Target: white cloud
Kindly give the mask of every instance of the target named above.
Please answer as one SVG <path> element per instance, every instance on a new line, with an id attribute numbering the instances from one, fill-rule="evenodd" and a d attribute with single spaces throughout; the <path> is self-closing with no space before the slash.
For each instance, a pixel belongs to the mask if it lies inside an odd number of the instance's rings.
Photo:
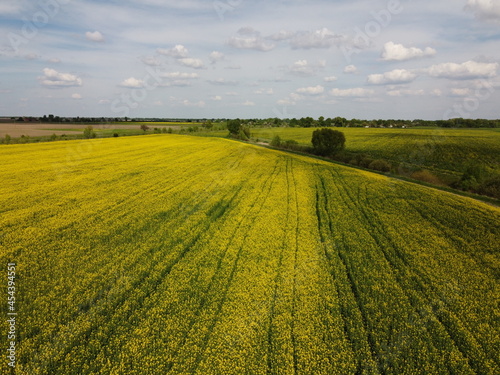
<path id="1" fill-rule="evenodd" d="M 147 57 L 142 58 L 142 62 L 147 65 L 152 66 L 159 66 L 161 65 L 161 61 L 158 58 L 151 56 Z"/>
<path id="2" fill-rule="evenodd" d="M 241 104 L 244 106 L 255 106 L 255 103 L 251 101 L 248 100 L 243 103 Z"/>
<path id="3" fill-rule="evenodd" d="M 253 36 L 251 37 L 231 37 L 227 44 L 233 48 L 242 49 L 250 49 L 265 52 L 271 51 L 275 48 L 274 44 L 266 42 L 264 39 L 259 36 Z"/>
<path id="4" fill-rule="evenodd" d="M 140 80 L 133 77 L 131 77 L 129 78 L 124 80 L 120 85 L 120 86 L 130 88 L 140 88 L 144 87 L 144 83 L 145 84 L 143 80 Z"/>
<path id="5" fill-rule="evenodd" d="M 40 57 L 35 53 L 30 53 L 28 54 L 27 54 L 23 57 L 27 60 L 36 60 Z"/>
<path id="6" fill-rule="evenodd" d="M 404 89 L 400 89 L 398 90 L 391 90 L 387 92 L 388 97 L 389 96 L 397 97 L 408 96 L 421 96 L 425 95 L 425 91 L 422 89 L 416 90 Z"/>
<path id="7" fill-rule="evenodd" d="M 182 45 L 177 45 L 170 49 L 166 49 L 158 48 L 156 52 L 162 55 L 173 57 L 178 59 L 185 58 L 188 56 L 189 52 L 187 48 Z"/>
<path id="8" fill-rule="evenodd" d="M 71 97 L 72 99 L 76 99 L 77 100 L 82 99 L 82 96 L 80 94 L 76 93 L 72 94 Z"/>
<path id="9" fill-rule="evenodd" d="M 224 60 L 224 54 L 220 52 L 216 51 L 214 51 L 210 53 L 209 58 L 212 64 L 215 64 L 216 62 Z"/>
<path id="10" fill-rule="evenodd" d="M 305 60 L 299 60 L 293 63 L 290 67 L 286 68 L 289 73 L 300 76 L 311 76 L 315 74 L 319 71 L 323 70 L 327 61 L 321 60 L 317 63 L 311 63 L 304 59 Z"/>
<path id="11" fill-rule="evenodd" d="M 468 0 L 467 4 L 465 9 L 474 13 L 476 17 L 480 19 L 489 21 L 500 22 L 500 2 L 497 0 Z"/>
<path id="12" fill-rule="evenodd" d="M 323 86 L 319 85 L 318 86 L 312 87 L 308 87 L 300 88 L 296 90 L 297 93 L 305 95 L 319 95 L 323 93 L 324 93 L 325 90 Z"/>
<path id="13" fill-rule="evenodd" d="M 95 42 L 104 42 L 105 40 L 103 35 L 98 31 L 93 31 L 95 32 L 86 32 L 86 34 L 85 35 L 88 40 Z"/>
<path id="14" fill-rule="evenodd" d="M 192 84 L 190 81 L 186 80 L 175 80 L 165 85 L 168 86 L 185 87 L 192 86 Z"/>
<path id="15" fill-rule="evenodd" d="M 43 70 L 44 76 L 38 78 L 40 82 L 43 86 L 56 88 L 57 87 L 61 87 L 82 86 L 82 79 L 73 74 L 65 73 L 60 73 L 53 69 L 45 68 Z"/>
<path id="16" fill-rule="evenodd" d="M 273 88 L 261 88 L 263 89 L 259 89 L 253 92 L 256 94 L 259 95 L 273 95 L 274 93 L 274 92 Z"/>
<path id="17" fill-rule="evenodd" d="M 296 105 L 296 103 L 288 98 L 284 99 L 281 99 L 276 102 L 277 105 L 282 106 L 289 106 Z"/>
<path id="18" fill-rule="evenodd" d="M 180 64 L 181 64 L 184 66 L 196 69 L 200 69 L 204 68 L 204 64 L 202 60 L 201 59 L 193 58 L 182 58 L 178 60 Z"/>
<path id="19" fill-rule="evenodd" d="M 186 99 L 182 101 L 182 104 L 187 107 L 195 107 L 202 108 L 206 106 L 206 104 L 204 101 L 192 102 Z"/>
<path id="20" fill-rule="evenodd" d="M 324 77 L 324 81 L 327 82 L 332 82 L 337 81 L 337 77 L 333 76 L 328 76 L 330 77 Z"/>
<path id="21" fill-rule="evenodd" d="M 48 62 L 56 64 L 61 63 L 61 60 L 57 58 L 52 58 L 48 60 Z"/>
<path id="22" fill-rule="evenodd" d="M 358 70 L 356 66 L 354 65 L 349 65 L 344 68 L 343 72 L 347 74 L 353 74 L 358 72 Z"/>
<path id="23" fill-rule="evenodd" d="M 297 102 L 304 99 L 304 96 L 299 94 L 295 92 L 288 94 L 288 97 L 277 101 L 277 104 L 283 106 L 294 106 L 298 103 Z"/>
<path id="24" fill-rule="evenodd" d="M 240 35 L 247 36 L 256 36 L 260 35 L 260 32 L 251 27 L 243 27 L 239 29 L 237 33 Z"/>
<path id="25" fill-rule="evenodd" d="M 297 49 L 327 48 L 329 48 L 335 45 L 339 45 L 345 38 L 343 36 L 334 33 L 326 28 L 322 28 L 314 31 L 302 32 L 296 33 L 291 39 L 291 44 L 292 48 Z"/>
<path id="26" fill-rule="evenodd" d="M 335 88 L 330 91 L 330 94 L 335 97 L 355 97 L 360 98 L 367 97 L 371 96 L 375 94 L 375 90 L 361 88 L 341 89 Z"/>
<path id="27" fill-rule="evenodd" d="M 439 89 L 435 89 L 430 92 L 431 97 L 432 96 L 437 97 L 441 97 L 442 95 L 442 91 Z"/>
<path id="28" fill-rule="evenodd" d="M 221 101 L 222 99 L 222 97 L 217 95 L 217 96 L 212 97 L 211 100 L 216 101 Z"/>
<path id="29" fill-rule="evenodd" d="M 461 97 L 465 97 L 470 95 L 471 93 L 470 89 L 466 88 L 452 88 L 450 91 L 451 96 Z"/>
<path id="30" fill-rule="evenodd" d="M 416 74 L 407 70 L 403 69 L 397 69 L 392 71 L 381 74 L 372 74 L 368 76 L 367 82 L 370 84 L 377 85 L 392 84 L 407 83 L 413 81 L 417 76 Z"/>
<path id="31" fill-rule="evenodd" d="M 481 63 L 473 61 L 468 61 L 461 64 L 453 63 L 446 63 L 434 65 L 427 69 L 427 73 L 432 77 L 442 78 L 457 79 L 491 78 L 497 76 L 498 63 Z"/>
<path id="32" fill-rule="evenodd" d="M 266 41 L 259 32 L 254 29 L 250 27 L 240 28 L 237 32 L 239 36 L 232 37 L 228 40 L 227 44 L 233 48 L 242 49 L 250 49 L 265 52 L 272 51 L 275 47 L 275 45 Z"/>
<path id="33" fill-rule="evenodd" d="M 275 41 L 281 41 L 291 39 L 295 34 L 295 33 L 287 31 L 282 30 L 279 32 L 271 35 L 266 38 L 267 39 Z"/>
<path id="34" fill-rule="evenodd" d="M 401 61 L 413 59 L 418 58 L 434 56 L 436 54 L 436 50 L 427 46 L 424 50 L 414 47 L 407 48 L 400 44 L 395 44 L 393 41 L 385 43 L 381 56 L 383 60 L 388 61 Z"/>

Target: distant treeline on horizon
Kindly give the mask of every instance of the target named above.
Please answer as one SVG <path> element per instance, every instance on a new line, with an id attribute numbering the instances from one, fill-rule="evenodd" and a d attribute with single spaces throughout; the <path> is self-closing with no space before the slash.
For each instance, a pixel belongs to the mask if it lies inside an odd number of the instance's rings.
<path id="1" fill-rule="evenodd" d="M 432 127 L 455 128 L 500 128 L 500 119 L 491 120 L 487 119 L 476 119 L 456 118 L 444 120 L 425 120 L 417 119 L 413 120 L 391 119 L 383 120 L 385 119 L 368 120 L 358 119 L 347 119 L 342 117 L 328 118 L 322 116 L 317 119 L 310 117 L 295 118 L 239 119 L 245 125 L 256 127 L 370 127 L 383 127 L 387 128 L 394 127 Z M 31 123 L 35 122 L 44 123 L 80 123 L 135 122 L 147 122 L 186 123 L 197 123 L 204 124 L 208 122 L 213 123 L 224 123 L 232 119 L 227 118 L 219 119 L 214 118 L 210 119 L 206 118 L 201 119 L 157 118 L 132 118 L 94 117 L 63 117 L 51 115 L 45 115 L 41 117 L 4 117 L 0 118 L 0 122 L 8 122 Z"/>

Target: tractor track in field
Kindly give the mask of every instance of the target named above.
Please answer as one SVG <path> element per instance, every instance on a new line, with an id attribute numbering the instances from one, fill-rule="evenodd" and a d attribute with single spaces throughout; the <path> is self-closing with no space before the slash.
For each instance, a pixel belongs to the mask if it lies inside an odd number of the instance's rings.
<path id="1" fill-rule="evenodd" d="M 321 238 L 323 251 L 325 259 L 334 289 L 337 293 L 339 304 L 339 310 L 343 324 L 343 331 L 345 336 L 357 358 L 357 373 L 361 374 L 366 369 L 367 363 L 363 367 L 364 356 L 369 355 L 368 361 L 374 361 L 373 366 L 375 365 L 376 360 L 370 350 L 370 344 L 368 338 L 367 324 L 363 317 L 363 313 L 357 300 L 352 281 L 349 277 L 347 265 L 340 254 L 340 249 L 334 244 L 329 242 L 333 240 L 334 234 L 334 228 L 330 217 L 327 213 L 329 205 L 329 201 L 324 179 L 319 175 L 320 185 L 316 184 L 316 212 L 318 228 Z M 366 338 L 366 343 L 359 343 L 359 337 L 356 337 L 352 323 L 348 323 L 347 316 L 353 314 L 348 312 L 351 308 L 345 298 L 351 299 L 358 313 L 362 329 L 362 333 Z M 345 278 L 345 285 L 348 285 L 348 291 L 342 291 L 340 287 L 343 275 Z M 334 263 L 339 263 L 341 270 L 335 270 Z M 365 344 L 369 352 L 364 353 L 363 347 Z M 337 252 L 335 253 L 329 251 L 330 246 Z M 326 211 L 322 212 L 321 204 Z"/>
<path id="2" fill-rule="evenodd" d="M 297 183 L 293 172 L 293 168 L 291 168 L 291 175 L 294 187 L 294 193 L 296 209 L 295 228 L 295 243 L 294 256 L 293 287 L 292 296 L 291 329 L 291 333 L 293 353 L 293 358 L 294 374 L 298 374 L 298 364 L 297 345 L 296 330 L 295 325 L 297 314 L 297 278 L 298 266 L 297 268 L 299 245 L 299 226 L 300 220 L 299 215 L 300 209 L 298 199 Z"/>
<path id="3" fill-rule="evenodd" d="M 109 302 L 106 296 L 108 291 L 114 286 L 109 285 L 99 291 L 96 297 L 89 302 L 89 308 L 88 312 L 92 314 L 101 314 L 100 310 L 104 309 L 108 311 L 121 311 L 121 307 L 136 294 L 135 290 L 140 289 L 142 284 L 149 281 L 148 275 L 153 274 L 152 270 L 160 266 L 162 261 L 160 259 L 155 263 L 150 263 L 149 269 L 140 273 L 140 277 L 134 280 L 131 286 L 126 293 L 122 295 L 111 305 L 107 305 L 100 308 L 99 305 L 102 300 Z M 201 219 L 199 225 L 197 225 L 198 231 L 184 244 L 183 248 L 173 260 L 163 267 L 158 276 L 151 283 L 155 288 L 149 289 L 147 293 L 137 299 L 139 308 L 149 296 L 154 294 L 164 278 L 172 271 L 173 267 L 181 261 L 193 247 L 202 235 L 207 232 L 215 221 L 209 222 L 206 226 Z M 190 200 L 199 202 L 191 207 L 186 213 L 187 217 L 201 208 L 201 204 L 209 195 L 210 189 L 204 189 L 205 192 L 203 196 L 193 196 Z M 89 338 L 92 332 L 99 329 L 98 325 L 93 324 L 87 329 L 76 336 L 73 341 L 76 343 Z M 146 195 L 155 190 L 157 186 L 151 186 L 149 189 L 141 191 L 141 194 L 135 195 L 133 200 L 139 205 L 142 196 Z M 132 264 L 143 264 L 143 260 L 151 260 L 151 254 L 141 252 Z M 63 357 L 71 352 L 74 345 L 64 347 L 60 346 L 57 352 Z M 121 316 L 119 320 L 128 321 L 133 314 L 133 311 L 129 311 L 125 316 Z M 151 229 L 152 222 L 146 222 L 139 232 Z M 78 315 L 71 320 L 72 323 L 83 313 L 87 314 L 87 309 L 81 311 Z M 221 184 L 213 179 L 208 186 Z M 54 337 L 50 342 L 57 342 L 62 341 Z M 104 212 L 112 212 L 115 208 L 111 207 Z M 163 223 L 154 222 L 154 226 L 161 226 Z M 173 213 L 176 211 L 174 206 L 170 211 Z M 151 248 L 150 251 L 158 251 L 158 249 Z M 163 245 L 164 250 L 170 247 Z M 184 220 L 180 216 L 177 220 Z M 88 361 L 93 360 L 90 355 Z M 97 310 L 91 307 L 96 306 Z"/>
<path id="4" fill-rule="evenodd" d="M 268 375 L 274 374 L 273 369 L 273 360 L 272 356 L 273 350 L 275 346 L 273 336 L 273 329 L 275 310 L 277 301 L 278 291 L 279 286 L 278 283 L 281 277 L 283 270 L 283 262 L 284 254 L 286 246 L 286 234 L 284 234 L 283 242 L 279 257 L 278 266 L 275 276 L 273 280 L 273 290 L 271 303 L 269 315 L 269 325 L 267 335 L 267 369 L 266 371 Z M 286 223 L 288 223 L 290 214 L 290 187 L 288 183 L 288 178 L 290 171 L 290 162 L 291 161 L 287 160 L 286 168 L 287 186 L 287 196 Z"/>
<path id="5" fill-rule="evenodd" d="M 195 373 L 200 365 L 216 325 L 220 319 L 220 315 L 222 311 L 223 306 L 226 301 L 229 290 L 235 276 L 244 246 L 245 240 L 248 236 L 252 226 L 250 225 L 243 236 L 242 244 L 238 250 L 229 275 L 222 292 L 222 297 L 217 304 L 216 311 L 208 327 L 208 331 L 201 340 L 201 348 L 196 357 L 194 368 L 190 370 L 192 374 Z M 228 250 L 235 237 L 234 235 L 248 218 L 248 214 L 256 207 L 259 200 L 261 203 L 253 217 L 252 222 L 254 221 L 264 206 L 267 200 L 272 187 L 273 182 L 279 175 L 275 172 L 278 168 L 278 162 L 275 166 L 273 171 L 266 180 L 263 186 L 268 185 L 267 190 L 263 198 L 265 189 L 261 189 L 259 193 L 254 201 L 238 224 L 234 231 L 230 241 L 227 246 L 224 256 L 226 256 Z"/>
<path id="6" fill-rule="evenodd" d="M 400 289 L 415 313 L 423 321 L 429 319 L 422 315 L 421 310 L 415 302 L 413 297 L 409 295 L 405 281 L 408 275 L 406 271 L 411 268 L 407 261 L 402 255 L 397 252 L 397 246 L 390 237 L 385 234 L 378 226 L 373 224 L 374 220 L 371 219 L 367 212 L 368 208 L 360 204 L 359 200 L 355 198 L 349 190 L 344 187 L 343 190 L 345 195 L 356 208 L 366 223 L 371 223 L 370 228 L 373 230 L 367 230 L 367 232 L 374 241 L 389 266 Z M 455 346 L 468 361 L 472 369 L 479 374 L 483 372 L 483 369 L 478 367 L 478 365 L 469 349 L 474 343 L 463 344 L 464 338 L 456 335 L 438 314 L 434 313 L 435 318 L 438 320 L 443 328 L 448 334 Z M 420 290 L 419 296 L 425 300 L 427 306 L 434 306 L 433 299 L 426 291 L 430 287 L 428 281 L 420 273 L 416 272 L 419 277 L 417 281 L 414 277 L 412 282 L 418 282 L 417 289 Z M 440 349 L 439 344 L 433 336 L 429 333 L 431 344 L 438 352 Z M 390 253 L 380 239 L 384 239 L 393 250 L 395 254 Z M 379 365 L 379 370 L 384 374 L 383 364 L 377 354 Z M 333 179 L 334 178 L 333 171 L 330 171 Z"/>
<path id="7" fill-rule="evenodd" d="M 355 302 L 362 321 L 363 328 L 363 332 L 366 336 L 367 344 L 368 344 L 371 356 L 371 360 L 377 365 L 378 370 L 381 374 L 385 374 L 385 370 L 383 369 L 383 365 L 376 349 L 376 341 L 370 328 L 369 319 L 363 307 L 363 303 L 353 272 L 344 252 L 337 245 L 337 255 L 342 264 L 342 269 L 345 270 L 351 293 Z M 342 186 L 342 189 L 335 184 L 337 190 L 346 207 L 351 207 L 352 205 L 347 199 L 345 192 L 346 188 Z M 336 177 L 331 170 L 330 174 L 332 181 L 336 181 Z M 333 226 L 330 221 L 329 227 L 333 236 Z M 342 243 L 346 243 L 344 236 L 342 233 Z M 324 188 L 325 194 L 327 197 L 326 186 Z"/>

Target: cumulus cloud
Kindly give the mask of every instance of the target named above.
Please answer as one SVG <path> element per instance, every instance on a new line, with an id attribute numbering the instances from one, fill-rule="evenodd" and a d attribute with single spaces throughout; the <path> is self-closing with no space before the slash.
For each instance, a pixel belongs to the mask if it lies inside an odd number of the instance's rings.
<path id="1" fill-rule="evenodd" d="M 466 88 L 452 88 L 450 91 L 451 96 L 460 97 L 465 97 L 470 95 L 471 93 L 470 89 Z"/>
<path id="2" fill-rule="evenodd" d="M 242 49 L 250 49 L 265 52 L 271 51 L 275 48 L 274 44 L 266 42 L 262 37 L 258 36 L 252 36 L 250 37 L 231 37 L 227 44 L 233 48 Z"/>
<path id="3" fill-rule="evenodd" d="M 250 27 L 245 27 L 238 30 L 238 36 L 231 37 L 227 42 L 228 45 L 234 48 L 241 49 L 248 49 L 255 50 L 263 52 L 267 52 L 272 50 L 275 48 L 275 44 L 267 42 L 261 35 L 258 31 Z"/>
<path id="4" fill-rule="evenodd" d="M 333 76 L 328 76 L 330 77 L 324 77 L 324 81 L 327 82 L 332 82 L 337 81 L 337 77 Z"/>
<path id="5" fill-rule="evenodd" d="M 255 103 L 251 101 L 248 100 L 243 103 L 241 104 L 244 106 L 255 106 Z"/>
<path id="6" fill-rule="evenodd" d="M 357 73 L 358 70 L 356 66 L 354 65 L 349 65 L 344 68 L 343 72 L 347 74 L 352 74 Z"/>
<path id="7" fill-rule="evenodd" d="M 61 87 L 82 86 L 82 79 L 73 74 L 56 72 L 56 70 L 48 68 L 43 69 L 44 76 L 38 78 L 40 82 L 43 86 L 54 88 Z"/>
<path id="8" fill-rule="evenodd" d="M 295 34 L 296 33 L 292 32 L 282 30 L 282 31 L 279 32 L 271 35 L 266 38 L 267 39 L 275 41 L 281 41 L 291 39 Z"/>
<path id="9" fill-rule="evenodd" d="M 174 47 L 169 49 L 165 49 L 159 48 L 156 50 L 158 54 L 168 56 L 176 59 L 178 63 L 184 66 L 196 69 L 200 69 L 204 68 L 204 62 L 200 59 L 188 57 L 189 53 L 188 49 L 182 45 L 175 45 Z"/>
<path id="10" fill-rule="evenodd" d="M 368 76 L 367 82 L 370 84 L 377 85 L 394 84 L 407 83 L 413 81 L 417 76 L 416 74 L 407 70 L 403 69 L 397 69 L 392 71 L 381 74 L 372 74 Z"/>
<path id="11" fill-rule="evenodd" d="M 147 57 L 142 58 L 142 62 L 147 65 L 152 66 L 159 66 L 161 65 L 161 61 L 158 58 L 151 56 Z"/>
<path id="12" fill-rule="evenodd" d="M 273 88 L 262 88 L 255 91 L 254 92 L 255 94 L 260 95 L 273 95 L 274 93 L 274 92 Z"/>
<path id="13" fill-rule="evenodd" d="M 216 62 L 224 60 L 224 54 L 220 52 L 216 51 L 214 51 L 210 53 L 209 58 L 212 64 L 215 64 Z"/>
<path id="14" fill-rule="evenodd" d="M 387 92 L 388 97 L 389 96 L 395 97 L 412 96 L 421 96 L 425 95 L 425 91 L 422 89 L 416 90 L 404 89 L 400 89 L 398 90 L 391 90 Z"/>
<path id="15" fill-rule="evenodd" d="M 93 31 L 95 32 L 86 32 L 85 36 L 86 36 L 87 39 L 94 42 L 103 42 L 105 41 L 104 37 L 101 32 L 97 31 Z"/>
<path id="16" fill-rule="evenodd" d="M 192 68 L 196 69 L 200 69 L 204 68 L 204 64 L 202 60 L 201 59 L 193 58 L 183 58 L 178 60 L 181 65 Z"/>
<path id="17" fill-rule="evenodd" d="M 427 73 L 432 77 L 440 78 L 457 79 L 491 78 L 497 76 L 498 63 L 481 63 L 473 61 L 468 61 L 461 64 L 453 63 L 446 63 L 434 65 L 427 69 Z"/>
<path id="18" fill-rule="evenodd" d="M 187 48 L 182 45 L 177 45 L 170 49 L 166 49 L 158 48 L 156 52 L 162 55 L 173 57 L 178 59 L 185 58 L 188 56 L 189 52 Z"/>
<path id="19" fill-rule="evenodd" d="M 496 22 L 500 24 L 500 2 L 493 0 L 468 0 L 467 4 L 465 8 L 468 11 L 474 13 L 476 17 L 483 20 Z"/>
<path id="20" fill-rule="evenodd" d="M 27 54 L 23 57 L 27 60 L 36 60 L 40 57 L 36 54 L 34 53 L 31 53 Z"/>
<path id="21" fill-rule="evenodd" d="M 192 80 L 199 78 L 199 75 L 196 73 L 174 72 L 170 72 L 166 73 L 160 73 L 160 77 L 170 80 L 162 83 L 161 86 L 165 87 L 169 87 L 174 86 L 181 87 L 192 86 Z"/>
<path id="22" fill-rule="evenodd" d="M 285 68 L 289 73 L 300 76 L 311 76 L 322 70 L 326 65 L 326 61 L 321 60 L 316 63 L 311 63 L 307 60 L 299 60 L 295 62 L 290 66 Z"/>
<path id="23" fill-rule="evenodd" d="M 383 60 L 388 61 L 401 61 L 413 59 L 418 58 L 434 56 L 436 54 L 436 50 L 427 46 L 424 50 L 414 47 L 409 48 L 405 47 L 401 44 L 396 44 L 392 41 L 385 44 L 381 56 Z"/>
<path id="24" fill-rule="evenodd" d="M 120 86 L 130 88 L 140 88 L 144 87 L 145 84 L 143 80 L 137 79 L 133 77 L 131 77 L 129 78 L 124 80 L 120 85 Z"/>
<path id="25" fill-rule="evenodd" d="M 326 28 L 322 28 L 314 31 L 300 32 L 296 33 L 291 39 L 290 43 L 293 49 L 298 49 L 326 48 L 341 44 L 345 38 L 341 34 L 336 34 Z"/>
<path id="26" fill-rule="evenodd" d="M 335 97 L 349 97 L 362 98 L 371 96 L 375 94 L 375 91 L 370 89 L 360 88 L 340 89 L 337 88 L 330 90 L 330 94 Z"/>
<path id="27" fill-rule="evenodd" d="M 260 35 L 260 32 L 251 27 L 243 27 L 239 29 L 237 33 L 240 35 L 246 36 L 250 36 L 252 35 L 256 36 Z"/>
<path id="28" fill-rule="evenodd" d="M 319 85 L 318 86 L 312 87 L 306 87 L 297 89 L 296 91 L 298 94 L 309 95 L 319 95 L 323 93 L 324 93 L 325 90 L 323 86 Z"/>
<path id="29" fill-rule="evenodd" d="M 213 97 L 212 96 L 211 100 L 216 101 L 221 101 L 222 99 L 222 97 L 217 95 Z"/>
<path id="30" fill-rule="evenodd" d="M 204 101 L 192 102 L 186 99 L 182 101 L 182 104 L 187 107 L 194 107 L 203 108 L 207 105 L 206 104 Z"/>
<path id="31" fill-rule="evenodd" d="M 435 89 L 430 92 L 431 97 L 432 96 L 437 97 L 441 97 L 442 95 L 442 91 L 439 89 Z"/>
<path id="32" fill-rule="evenodd" d="M 82 99 L 82 96 L 80 94 L 76 93 L 72 94 L 71 97 L 72 99 L 76 99 L 77 100 Z"/>

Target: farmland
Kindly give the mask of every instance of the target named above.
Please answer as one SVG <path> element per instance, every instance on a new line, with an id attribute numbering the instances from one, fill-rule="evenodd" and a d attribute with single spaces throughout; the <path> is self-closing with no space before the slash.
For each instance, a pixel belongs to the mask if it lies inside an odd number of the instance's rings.
<path id="1" fill-rule="evenodd" d="M 428 169 L 440 173 L 455 175 L 462 173 L 468 164 L 472 163 L 479 164 L 490 170 L 500 174 L 500 129 L 459 129 L 425 128 L 394 129 L 362 128 L 342 128 L 341 131 L 345 133 L 347 140 L 346 149 L 351 152 L 370 155 L 371 157 L 387 160 L 396 165 L 403 163 L 409 166 Z M 270 140 L 277 134 L 283 139 L 291 139 L 305 145 L 310 145 L 313 128 L 268 128 L 253 130 L 252 137 Z"/>
<path id="2" fill-rule="evenodd" d="M 0 147 L 0 264 L 16 262 L 19 281 L 18 363 L 15 374 L 467 374 L 496 374 L 500 372 L 500 286 L 500 209 L 481 202 L 364 171 L 229 140 L 172 135 L 145 136 L 6 146 Z M 352 132 L 345 132 L 352 147 L 363 148 Z M 3 318 L 0 327 L 4 333 L 8 325 Z M 446 163 L 453 171 L 453 160 Z"/>

